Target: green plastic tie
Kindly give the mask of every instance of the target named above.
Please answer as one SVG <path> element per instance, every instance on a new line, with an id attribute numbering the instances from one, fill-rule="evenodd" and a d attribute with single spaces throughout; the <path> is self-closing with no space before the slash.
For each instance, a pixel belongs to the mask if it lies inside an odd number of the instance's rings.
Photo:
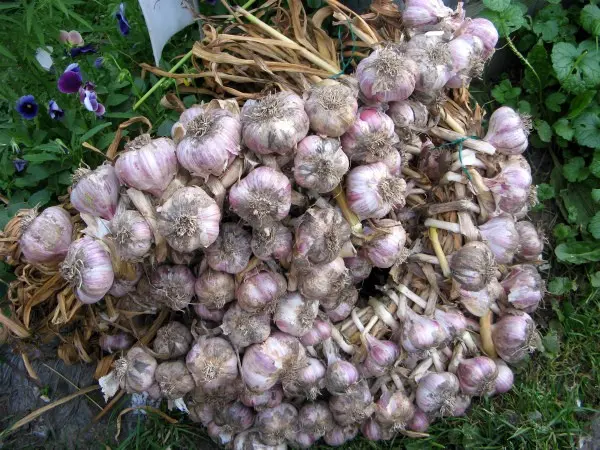
<path id="1" fill-rule="evenodd" d="M 342 37 L 342 25 L 338 25 L 338 38 L 340 45 L 340 57 L 342 65 L 342 68 L 340 72 L 331 76 L 330 78 L 335 79 L 345 74 L 346 71 L 350 65 L 352 61 L 351 57 L 345 60 L 343 52 L 344 49 Z M 356 41 L 356 37 L 354 31 L 351 21 L 348 18 L 347 25 L 350 31 L 353 43 L 351 51 L 353 54 L 356 49 L 356 45 L 354 43 Z"/>
<path id="2" fill-rule="evenodd" d="M 462 153 L 463 147 L 463 142 L 469 139 L 479 140 L 480 138 L 476 136 L 465 136 L 450 142 L 445 143 L 435 147 L 437 149 L 445 147 L 456 146 L 458 150 L 459 158 L 460 164 L 461 162 L 461 167 L 463 171 L 469 180 L 469 181 L 473 181 L 470 174 L 466 168 L 463 163 Z"/>

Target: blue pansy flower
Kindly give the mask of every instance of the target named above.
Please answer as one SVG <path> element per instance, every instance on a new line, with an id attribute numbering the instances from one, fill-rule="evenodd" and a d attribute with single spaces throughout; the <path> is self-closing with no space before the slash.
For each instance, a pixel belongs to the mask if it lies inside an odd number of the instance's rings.
<path id="1" fill-rule="evenodd" d="M 13 161 L 13 164 L 17 172 L 22 172 L 25 168 L 27 165 L 27 161 L 23 159 L 19 158 L 15 158 Z"/>
<path id="2" fill-rule="evenodd" d="M 94 62 L 94 66 L 96 69 L 100 69 L 103 66 L 104 62 L 104 58 L 102 57 L 98 57 Z"/>
<path id="3" fill-rule="evenodd" d="M 60 92 L 68 94 L 77 93 L 82 84 L 82 77 L 80 71 L 79 65 L 77 63 L 73 63 L 68 66 L 60 77 L 58 81 L 58 88 Z"/>
<path id="4" fill-rule="evenodd" d="M 21 97 L 20 97 L 16 104 L 16 109 L 19 114 L 25 119 L 30 120 L 36 117 L 38 112 L 38 105 L 33 95 L 26 95 Z"/>
<path id="5" fill-rule="evenodd" d="M 118 25 L 120 33 L 124 36 L 128 35 L 130 30 L 130 26 L 125 16 L 125 5 L 126 4 L 122 3 L 119 5 L 119 9 L 116 13 L 115 16 L 118 22 Z"/>
<path id="6" fill-rule="evenodd" d="M 57 120 L 61 120 L 64 116 L 64 110 L 61 109 L 55 100 L 50 100 L 49 103 L 48 108 L 48 112 L 51 118 Z"/>
<path id="7" fill-rule="evenodd" d="M 70 49 L 70 56 L 74 58 L 75 57 L 80 55 L 81 54 L 94 53 L 98 52 L 93 44 L 88 44 L 82 46 L 74 47 Z"/>

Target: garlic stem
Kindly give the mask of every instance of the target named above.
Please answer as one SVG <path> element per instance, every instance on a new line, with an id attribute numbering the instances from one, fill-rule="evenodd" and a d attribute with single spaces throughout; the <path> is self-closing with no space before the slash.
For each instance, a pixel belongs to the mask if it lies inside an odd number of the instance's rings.
<path id="1" fill-rule="evenodd" d="M 455 120 L 453 116 L 448 113 L 445 108 L 439 108 L 440 116 L 452 130 L 461 135 L 465 135 L 465 131 L 461 125 Z"/>
<path id="2" fill-rule="evenodd" d="M 353 232 L 360 235 L 363 231 L 361 223 L 357 215 L 352 212 L 349 207 L 346 198 L 343 188 L 340 183 L 333 191 L 333 196 L 342 212 L 343 215 L 350 225 Z"/>
<path id="3" fill-rule="evenodd" d="M 497 152 L 494 146 L 485 141 L 467 138 L 462 142 L 463 146 L 474 150 L 478 152 L 490 155 L 493 155 Z M 442 128 L 438 126 L 431 128 L 430 133 L 435 136 L 450 142 L 458 140 L 466 137 L 464 132 L 460 133 Z"/>
<path id="4" fill-rule="evenodd" d="M 393 372 L 390 373 L 391 378 L 395 385 L 397 390 L 402 392 L 405 393 L 405 389 L 401 379 L 400 378 L 397 373 Z"/>
<path id="5" fill-rule="evenodd" d="M 429 227 L 429 237 L 434 251 L 439 261 L 442 272 L 445 277 L 450 277 L 451 273 L 447 259 L 441 246 L 439 242 L 437 231 L 436 227 Z"/>
<path id="6" fill-rule="evenodd" d="M 460 338 L 467 348 L 471 353 L 476 354 L 478 353 L 478 347 L 474 340 L 469 331 L 465 330 L 461 336 Z"/>
<path id="7" fill-rule="evenodd" d="M 371 394 L 374 395 L 380 390 L 383 385 L 392 380 L 392 377 L 388 375 L 383 375 L 375 380 L 375 381 L 370 389 Z"/>
<path id="8" fill-rule="evenodd" d="M 491 358 L 496 358 L 497 355 L 492 338 L 492 318 L 493 314 L 490 310 L 486 315 L 480 318 L 480 335 L 482 343 L 483 351 Z"/>
<path id="9" fill-rule="evenodd" d="M 435 215 L 449 212 L 454 211 L 465 211 L 472 212 L 476 214 L 480 214 L 480 207 L 476 204 L 471 201 L 464 199 L 443 203 L 432 205 L 428 207 L 427 213 L 431 216 Z"/>
<path id="10" fill-rule="evenodd" d="M 350 355 L 355 354 L 355 348 L 350 344 L 346 342 L 344 338 L 336 327 L 332 327 L 331 334 L 331 339 L 336 342 L 340 349 L 346 353 Z"/>
<path id="11" fill-rule="evenodd" d="M 464 167 L 468 166 L 472 166 L 485 169 L 486 168 L 485 164 L 474 157 L 469 157 L 467 158 L 463 158 L 463 161 L 457 161 L 452 164 L 450 168 L 451 171 L 457 171 Z"/>
<path id="12" fill-rule="evenodd" d="M 433 360 L 431 356 L 430 356 L 419 363 L 411 373 L 410 372 L 409 378 L 415 379 L 413 380 L 418 383 L 419 380 L 426 374 L 429 369 L 433 364 Z"/>
<path id="13" fill-rule="evenodd" d="M 463 357 L 464 351 L 464 347 L 462 343 L 458 342 L 455 347 L 452 356 L 448 365 L 447 371 L 455 374 Z"/>
<path id="14" fill-rule="evenodd" d="M 437 350 L 434 349 L 430 351 L 430 352 L 433 364 L 437 372 L 443 372 L 445 371 L 445 367 L 442 361 L 441 360 L 440 355 Z"/>
<path id="15" fill-rule="evenodd" d="M 356 309 L 353 309 L 351 313 L 351 317 L 354 324 L 360 333 L 363 334 L 365 333 L 365 328 L 361 321 L 358 317 L 357 314 Z"/>
<path id="16" fill-rule="evenodd" d="M 365 334 L 370 332 L 371 330 L 379 320 L 378 316 L 374 315 L 370 320 L 367 325 L 364 329 L 364 332 Z"/>
<path id="17" fill-rule="evenodd" d="M 428 255 L 423 253 L 414 253 L 416 254 L 411 254 L 408 258 L 409 261 L 419 262 L 436 265 L 439 265 L 439 261 L 438 258 L 432 255 Z"/>
<path id="18" fill-rule="evenodd" d="M 370 298 L 368 304 L 373 308 L 374 312 L 393 332 L 399 330 L 400 328 L 399 324 L 385 307 L 385 306 L 374 298 Z"/>
<path id="19" fill-rule="evenodd" d="M 357 253 L 356 249 L 350 240 L 348 240 L 343 244 L 339 254 L 338 253 L 338 257 L 345 258 L 354 257 L 358 254 Z"/>
<path id="20" fill-rule="evenodd" d="M 396 287 L 397 290 L 404 295 L 414 302 L 416 304 L 422 308 L 425 309 L 427 305 L 427 302 L 422 298 L 418 295 L 402 284 L 398 284 Z"/>
<path id="21" fill-rule="evenodd" d="M 424 225 L 427 227 L 431 227 L 436 230 L 437 228 L 441 229 L 455 233 L 461 233 L 461 229 L 460 224 L 452 222 L 445 221 L 434 219 L 428 218 L 430 219 L 426 219 Z M 431 237 L 431 229 L 430 231 L 430 239 Z"/>

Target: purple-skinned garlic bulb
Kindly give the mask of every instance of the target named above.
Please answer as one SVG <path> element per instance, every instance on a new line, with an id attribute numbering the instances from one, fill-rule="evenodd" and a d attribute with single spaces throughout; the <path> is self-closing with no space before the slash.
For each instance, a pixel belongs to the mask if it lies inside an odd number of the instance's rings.
<path id="1" fill-rule="evenodd" d="M 424 412 L 436 416 L 453 416 L 462 415 L 468 405 L 468 397 L 460 394 L 460 384 L 458 378 L 454 374 L 447 372 L 429 373 L 420 379 L 416 392 L 416 405 Z"/>
<path id="2" fill-rule="evenodd" d="M 19 245 L 24 258 L 27 262 L 35 264 L 42 264 L 56 262 L 63 260 L 67 254 L 70 245 L 72 241 L 72 233 L 73 227 L 71 223 L 71 217 L 68 212 L 59 206 L 52 206 L 42 211 L 38 216 L 37 210 L 32 210 L 22 219 L 21 226 L 23 231 L 19 241 Z"/>
<path id="3" fill-rule="evenodd" d="M 494 255 L 496 261 L 501 264 L 510 264 L 513 260 L 519 245 L 519 236 L 515 226 L 515 222 L 513 218 L 507 214 L 502 214 L 492 218 L 482 225 L 479 226 L 479 230 L 482 237 Z"/>
<path id="4" fill-rule="evenodd" d="M 151 248 L 154 238 L 153 232 L 145 218 L 137 211 L 132 210 L 119 212 L 115 215 L 109 226 L 120 258 L 127 261 L 137 261 L 142 259 L 147 255 Z"/>
<path id="5" fill-rule="evenodd" d="M 382 219 L 374 222 L 372 227 L 365 227 L 364 233 L 367 238 L 365 244 L 361 249 L 361 254 L 365 256 L 371 263 L 374 267 L 383 268 L 389 268 L 397 262 L 402 263 L 407 253 L 405 249 L 406 237 L 406 233 L 401 223 L 390 219 Z"/>
<path id="6" fill-rule="evenodd" d="M 354 121 L 358 106 L 357 98 L 358 90 L 356 78 L 350 77 L 343 77 L 339 80 L 325 79 L 310 88 L 305 95 L 305 112 L 307 113 L 310 123 L 310 128 L 320 136 L 338 137 L 342 135 L 350 126 Z"/>
<path id="7" fill-rule="evenodd" d="M 453 13 L 452 9 L 448 8 L 441 0 L 405 0 L 404 4 L 405 8 L 402 12 L 402 22 L 407 28 L 418 29 L 426 29 L 426 27 L 436 25 L 446 18 L 450 17 Z"/>
<path id="8" fill-rule="evenodd" d="M 406 47 L 406 56 L 411 59 L 416 63 L 418 68 L 416 80 L 415 90 L 430 94 L 441 90 L 452 76 L 452 57 L 448 46 L 443 37 L 436 33 L 427 33 L 416 35 L 411 38 Z"/>
<path id="9" fill-rule="evenodd" d="M 199 276 L 196 280 L 194 288 L 199 303 L 210 309 L 221 309 L 228 303 L 236 298 L 235 291 L 235 281 L 233 276 L 225 272 L 217 271 L 209 268 Z"/>
<path id="10" fill-rule="evenodd" d="M 478 37 L 465 35 L 451 40 L 448 44 L 448 48 L 451 56 L 452 64 L 452 75 L 446 84 L 446 87 L 453 88 L 460 88 L 468 86 L 472 78 L 479 78 L 483 71 L 483 56 L 484 47 L 483 43 Z"/>
<path id="11" fill-rule="evenodd" d="M 508 106 L 503 106 L 493 112 L 489 120 L 488 131 L 483 140 L 493 145 L 499 153 L 506 155 L 517 155 L 522 153 L 528 148 L 528 135 L 531 128 L 531 122 L 529 118 L 522 116 L 517 112 Z"/>
<path id="12" fill-rule="evenodd" d="M 192 344 L 193 337 L 188 327 L 180 322 L 173 321 L 158 329 L 153 344 L 153 349 L 158 359 L 173 359 L 181 357 L 187 354 Z"/>
<path id="13" fill-rule="evenodd" d="M 374 377 L 380 377 L 387 373 L 388 371 L 396 361 L 400 354 L 400 349 L 394 342 L 387 340 L 380 340 L 368 334 L 364 334 L 364 343 L 366 348 L 367 354 L 362 366 L 365 376 Z"/>
<path id="14" fill-rule="evenodd" d="M 290 292 L 283 296 L 278 303 L 273 316 L 273 320 L 275 324 L 280 330 L 293 336 L 300 337 L 307 333 L 312 327 L 318 312 L 319 302 L 316 300 L 310 300 L 295 292 Z"/>
<path id="15" fill-rule="evenodd" d="M 352 277 L 354 284 L 358 283 L 367 279 L 371 273 L 373 266 L 367 258 L 363 256 L 358 255 L 351 257 L 344 257 L 344 263 Z"/>
<path id="16" fill-rule="evenodd" d="M 287 441 L 291 441 L 295 434 L 297 426 L 298 412 L 296 408 L 291 403 L 283 403 L 272 408 L 265 409 L 257 414 L 255 425 L 259 431 L 260 438 L 263 443 L 273 446 L 282 445 Z"/>
<path id="17" fill-rule="evenodd" d="M 519 236 L 519 245 L 516 256 L 519 260 L 528 261 L 537 261 L 541 259 L 544 245 L 544 241 L 542 235 L 530 221 L 520 221 L 515 224 L 515 227 Z"/>
<path id="18" fill-rule="evenodd" d="M 185 309 L 190 303 L 194 295 L 194 287 L 196 280 L 190 269 L 184 265 L 165 265 L 158 266 L 151 275 L 149 281 L 154 293 L 153 298 L 159 303 L 163 304 L 173 310 L 177 311 Z"/>
<path id="19" fill-rule="evenodd" d="M 85 168 L 79 168 L 73 175 L 73 185 L 71 190 L 70 199 L 71 203 L 78 211 L 108 220 L 112 219 L 116 212 L 119 196 L 119 188 L 120 184 L 114 167 L 109 164 L 103 164 L 92 171 Z"/>
<path id="20" fill-rule="evenodd" d="M 459 292 L 461 305 L 470 313 L 477 317 L 482 317 L 487 314 L 495 300 L 499 298 L 503 293 L 503 288 L 495 278 L 482 289 L 478 291 L 474 291 L 460 288 Z"/>
<path id="21" fill-rule="evenodd" d="M 312 328 L 300 338 L 301 343 L 305 346 L 314 346 L 319 344 L 325 340 L 331 338 L 332 326 L 330 323 L 320 319 L 316 318 L 313 322 Z"/>
<path id="22" fill-rule="evenodd" d="M 358 300 L 359 294 L 358 290 L 353 285 L 343 290 L 338 295 L 328 298 L 322 298 L 320 301 L 320 305 L 325 311 L 329 319 L 333 322 L 339 322 L 349 317 Z"/>
<path id="23" fill-rule="evenodd" d="M 496 350 L 499 356 L 505 361 L 510 364 L 518 363 L 524 359 L 540 345 L 540 338 L 536 331 L 536 325 L 532 318 L 527 314 L 523 312 L 513 312 L 503 316 L 492 326 L 492 339 Z"/>
<path id="24" fill-rule="evenodd" d="M 242 271 L 247 265 L 252 254 L 250 244 L 252 235 L 241 226 L 235 223 L 221 223 L 219 235 L 212 245 L 205 250 L 206 259 L 208 264 L 212 269 L 232 274 L 236 274 Z"/>
<path id="25" fill-rule="evenodd" d="M 474 241 L 466 244 L 454 253 L 450 262 L 451 273 L 454 280 L 459 283 L 461 287 L 468 290 L 479 291 L 491 282 L 495 275 L 496 269 L 495 259 L 493 254 L 489 247 L 484 243 L 478 241 Z"/>
<path id="26" fill-rule="evenodd" d="M 319 193 L 327 193 L 331 191 L 338 185 L 349 168 L 349 160 L 347 155 L 342 150 L 339 140 L 312 135 L 304 138 L 298 145 L 294 158 L 294 177 L 297 184 L 305 188 L 314 190 Z"/>
<path id="27" fill-rule="evenodd" d="M 329 400 L 329 407 L 334 417 L 334 419 L 339 425 L 346 426 L 363 422 L 366 419 L 371 416 L 374 411 L 373 399 L 366 380 L 361 380 L 350 388 L 345 393 L 338 395 L 333 395 Z"/>
<path id="28" fill-rule="evenodd" d="M 479 396 L 491 395 L 495 392 L 496 380 L 498 373 L 498 369 L 496 363 L 491 359 L 485 356 L 477 356 L 477 357 L 461 361 L 456 372 L 460 385 L 461 391 L 465 394 Z"/>
<path id="29" fill-rule="evenodd" d="M 282 387 L 280 385 L 276 385 L 265 392 L 257 393 L 247 390 L 244 391 L 240 396 L 240 400 L 247 406 L 259 411 L 268 408 L 272 408 L 282 403 L 284 395 Z"/>
<path id="30" fill-rule="evenodd" d="M 487 59 L 494 53 L 496 45 L 499 39 L 498 31 L 492 22 L 484 18 L 467 18 L 456 33 L 459 36 L 470 36 L 477 37 L 482 41 L 484 49 L 482 53 L 482 58 Z"/>
<path id="31" fill-rule="evenodd" d="M 250 313 L 244 310 L 236 303 L 228 309 L 224 315 L 221 327 L 224 333 L 234 345 L 236 348 L 241 349 L 252 344 L 264 342 L 271 332 L 271 316 L 267 313 Z"/>
<path id="32" fill-rule="evenodd" d="M 238 369 L 236 353 L 230 343 L 225 339 L 218 337 L 213 337 L 209 338 L 203 337 L 191 348 L 186 357 L 186 365 L 195 381 L 196 385 L 208 388 L 216 388 L 230 383 L 238 377 Z"/>
<path id="33" fill-rule="evenodd" d="M 293 236 L 290 230 L 279 222 L 273 224 L 265 227 L 254 227 L 252 233 L 251 248 L 254 255 L 261 260 L 265 260 L 274 259 L 283 264 L 289 263 L 291 256 L 293 244 Z"/>
<path id="34" fill-rule="evenodd" d="M 415 414 L 415 407 L 406 394 L 401 391 L 392 392 L 387 389 L 384 384 L 382 387 L 382 393 L 379 399 L 375 404 L 375 412 L 373 417 L 377 422 L 385 427 L 391 427 L 393 431 L 405 430 Z"/>
<path id="35" fill-rule="evenodd" d="M 284 276 L 278 273 L 267 270 L 257 270 L 245 275 L 242 281 L 239 285 L 236 291 L 236 297 L 241 308 L 249 312 L 273 311 L 282 295 L 286 292 L 287 287 L 287 283 Z"/>
<path id="36" fill-rule="evenodd" d="M 405 350 L 410 353 L 423 351 L 438 347 L 443 342 L 449 337 L 444 328 L 437 320 L 416 313 L 411 309 L 407 309 L 407 315 L 403 320 L 400 338 L 400 343 Z"/>
<path id="37" fill-rule="evenodd" d="M 309 299 L 337 298 L 342 291 L 350 286 L 352 281 L 347 269 L 342 258 L 338 257 L 329 263 L 311 266 L 302 272 L 299 278 L 298 287 L 301 294 Z"/>
<path id="38" fill-rule="evenodd" d="M 485 184 L 493 194 L 496 202 L 497 208 L 502 212 L 510 214 L 517 214 L 529 203 L 532 184 L 531 168 L 525 159 L 521 157 L 512 157 L 503 164 L 500 173 L 493 178 L 489 179 L 483 179 Z"/>
<path id="39" fill-rule="evenodd" d="M 507 296 L 507 300 L 512 307 L 530 313 L 536 310 L 540 302 L 543 298 L 545 290 L 545 284 L 538 272 L 535 266 L 528 264 L 514 265 L 505 279 L 500 282 Z"/>

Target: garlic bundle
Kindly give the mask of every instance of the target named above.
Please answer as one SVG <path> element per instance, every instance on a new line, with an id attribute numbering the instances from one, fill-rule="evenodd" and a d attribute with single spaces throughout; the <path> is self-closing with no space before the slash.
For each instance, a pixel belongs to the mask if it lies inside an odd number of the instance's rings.
<path id="1" fill-rule="evenodd" d="M 355 78 L 346 77 L 342 77 L 340 82 L 332 79 L 325 79 L 311 87 L 305 95 L 305 111 L 309 119 L 311 129 L 320 136 L 338 137 L 342 135 L 354 121 L 358 106 L 357 99 L 358 89 Z"/>
<path id="2" fill-rule="evenodd" d="M 524 117 L 509 107 L 503 106 L 494 111 L 490 117 L 487 134 L 484 138 L 485 141 L 493 145 L 499 153 L 507 155 L 517 155 L 522 153 L 527 149 L 528 143 L 528 135 L 531 128 L 531 123 L 529 117 Z"/>
<path id="3" fill-rule="evenodd" d="M 232 301 L 236 298 L 235 289 L 235 281 L 233 276 L 225 272 L 213 270 L 209 268 L 200 275 L 196 280 L 194 288 L 198 301 L 207 308 L 212 309 L 221 309 L 226 304 Z"/>
<path id="4" fill-rule="evenodd" d="M 177 145 L 176 155 L 179 162 L 193 176 L 206 177 L 210 175 L 221 176 L 234 158 L 239 154 L 241 141 L 241 124 L 239 118 L 232 113 L 224 109 L 202 110 L 184 125 L 185 135 Z"/>
<path id="5" fill-rule="evenodd" d="M 258 154 L 268 154 L 275 153 L 280 155 L 291 153 L 299 142 L 307 135 L 309 128 L 309 119 L 304 109 L 304 102 L 299 96 L 291 92 L 281 92 L 275 94 L 271 94 L 259 100 L 247 100 L 242 108 L 241 117 L 243 143 L 251 150 Z"/>
<path id="6" fill-rule="evenodd" d="M 508 275 L 500 282 L 507 296 L 507 300 L 511 306 L 524 311 L 530 313 L 536 310 L 544 295 L 545 289 L 545 285 L 535 266 L 527 264 L 513 266 Z"/>
<path id="7" fill-rule="evenodd" d="M 123 184 L 141 191 L 148 192 L 156 197 L 160 197 L 177 173 L 177 159 L 175 153 L 175 144 L 171 139 L 163 137 L 152 139 L 147 133 L 139 136 L 127 144 L 124 151 L 120 154 L 115 164 L 116 175 Z"/>
<path id="8" fill-rule="evenodd" d="M 181 398 L 186 394 L 194 389 L 195 386 L 194 381 L 190 373 L 186 367 L 184 361 L 172 361 L 168 362 L 161 362 L 156 368 L 154 376 L 157 383 L 160 388 L 161 394 L 166 398 L 170 400 L 175 400 Z"/>
<path id="9" fill-rule="evenodd" d="M 48 207 L 38 215 L 36 210 L 30 211 L 27 216 L 23 218 L 21 227 L 23 231 L 19 243 L 24 259 L 31 264 L 42 263 L 42 264 L 56 262 L 63 260 L 67 254 L 71 241 L 73 228 L 70 215 L 62 208 L 58 206 Z"/>
<path id="10" fill-rule="evenodd" d="M 114 278 L 114 274 L 110 255 L 103 245 L 98 241 L 88 236 L 84 236 L 70 244 L 65 260 L 60 264 L 60 273 L 63 278 L 70 283 L 78 300 L 83 303 L 90 304 L 100 301 L 110 289 L 113 283 Z"/>
<path id="11" fill-rule="evenodd" d="M 262 166 L 253 170 L 244 178 L 231 187 L 229 194 L 229 203 L 232 210 L 253 227 L 266 227 L 284 218 L 288 215 L 291 205 L 291 184 L 286 176 L 270 167 Z"/>
<path id="12" fill-rule="evenodd" d="M 316 300 L 310 300 L 295 292 L 290 292 L 283 296 L 278 303 L 273 318 L 275 324 L 280 330 L 293 336 L 300 337 L 307 333 L 312 327 L 318 312 L 319 302 Z"/>
<path id="13" fill-rule="evenodd" d="M 285 277 L 278 273 L 266 270 L 258 270 L 250 273 L 244 276 L 235 293 L 235 297 L 237 298 L 239 307 L 250 313 L 265 311 L 274 310 L 281 296 L 286 292 L 287 284 Z"/>
<path id="14" fill-rule="evenodd" d="M 178 358 L 187 354 L 192 344 L 193 338 L 189 328 L 179 322 L 173 321 L 158 329 L 153 344 L 153 349 L 158 359 L 171 359 Z"/>
<path id="15" fill-rule="evenodd" d="M 129 261 L 135 261 L 141 259 L 149 253 L 153 242 L 153 232 L 145 218 L 137 211 L 129 210 L 121 212 L 118 212 L 110 223 L 110 229 L 120 258 Z"/>
<path id="16" fill-rule="evenodd" d="M 154 382 L 154 377 L 157 366 L 156 360 L 149 354 L 140 347 L 133 347 L 127 352 L 126 356 L 119 359 L 114 363 L 116 375 L 120 385 L 124 389 L 129 393 L 137 392 L 140 393 L 145 391 L 151 387 Z"/>
<path id="17" fill-rule="evenodd" d="M 311 135 L 304 138 L 298 145 L 294 158 L 294 177 L 298 185 L 308 189 L 312 189 L 319 193 L 326 193 L 332 191 L 340 182 L 343 176 L 349 170 L 349 161 L 340 144 L 339 140 Z"/>
<path id="18" fill-rule="evenodd" d="M 222 271 L 227 273 L 234 274 L 241 272 L 247 265 L 252 253 L 250 245 L 251 239 L 251 234 L 239 225 L 234 223 L 222 223 L 220 229 L 219 235 L 212 245 L 205 250 L 206 259 L 209 266 L 214 270 Z"/>
<path id="19" fill-rule="evenodd" d="M 195 343 L 187 354 L 186 359 L 186 364 L 196 384 L 208 389 L 220 387 L 225 385 L 236 379 L 238 375 L 238 370 L 236 353 L 228 341 L 219 337 L 202 337 Z"/>
<path id="20" fill-rule="evenodd" d="M 468 290 L 479 291 L 491 282 L 495 276 L 496 268 L 494 256 L 489 247 L 485 244 L 478 241 L 474 241 L 466 244 L 453 254 L 450 264 L 452 276 L 463 288 Z"/>
<path id="21" fill-rule="evenodd" d="M 267 313 L 251 313 L 244 310 L 236 303 L 227 310 L 223 317 L 221 327 L 224 333 L 235 347 L 239 349 L 246 347 L 252 344 L 261 343 L 265 341 L 269 336 L 271 331 L 271 316 Z"/>
<path id="22" fill-rule="evenodd" d="M 291 231 L 279 222 L 263 228 L 259 227 L 253 228 L 252 234 L 251 247 L 254 256 L 262 260 L 268 260 L 272 258 L 283 264 L 288 264 L 291 256 L 293 241 L 293 237 Z"/>
<path id="23" fill-rule="evenodd" d="M 361 249 L 364 256 L 374 267 L 383 268 L 388 268 L 397 263 L 402 263 L 406 256 L 407 250 L 405 250 L 406 237 L 406 233 L 400 222 L 389 219 L 382 219 L 374 222 L 373 228 L 369 227 L 365 227 L 366 243 Z"/>
<path id="24" fill-rule="evenodd" d="M 183 187 L 175 192 L 163 205 L 157 208 L 158 216 L 158 225 L 160 233 L 164 236 L 170 246 L 177 251 L 184 253 L 188 253 L 200 248 L 205 248 L 211 245 L 217 238 L 219 234 L 219 225 L 221 218 L 221 213 L 217 204 L 199 187 Z"/>
<path id="25" fill-rule="evenodd" d="M 526 261 L 535 261 L 540 260 L 543 251 L 544 243 L 541 234 L 531 222 L 525 221 L 521 221 L 514 224 L 519 237 L 519 244 L 516 255 L 518 259 Z"/>
<path id="26" fill-rule="evenodd" d="M 108 164 L 104 164 L 92 171 L 85 168 L 78 168 L 73 176 L 74 185 L 71 190 L 70 199 L 71 203 L 78 211 L 108 220 L 112 219 L 116 212 L 119 195 L 119 181 L 114 167 Z"/>

